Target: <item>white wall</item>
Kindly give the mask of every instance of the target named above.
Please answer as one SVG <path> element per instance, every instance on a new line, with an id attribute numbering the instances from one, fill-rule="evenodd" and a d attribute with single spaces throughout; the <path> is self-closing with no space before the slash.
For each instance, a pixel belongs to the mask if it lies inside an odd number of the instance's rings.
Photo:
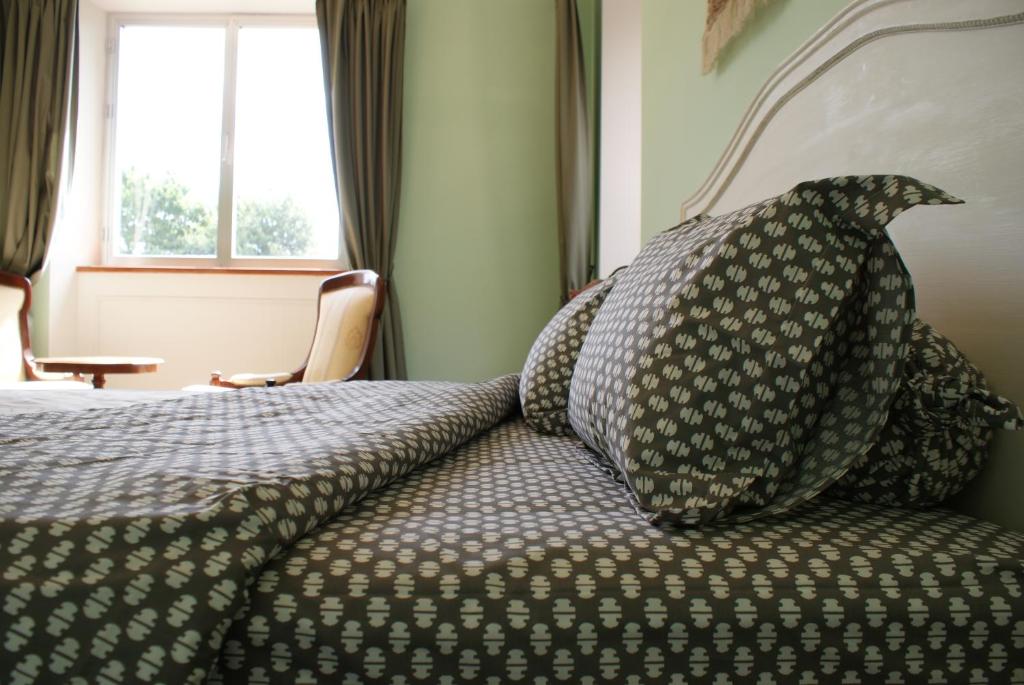
<path id="1" fill-rule="evenodd" d="M 315 321 L 317 290 L 323 275 L 263 275 L 217 273 L 211 274 L 92 272 L 78 272 L 76 354 L 128 355 L 162 357 L 167 361 L 156 374 L 108 376 L 108 388 L 171 389 L 208 381 L 213 369 L 226 373 L 294 371 L 304 360 L 312 340 Z"/>
<path id="2" fill-rule="evenodd" d="M 641 44 L 641 3 L 637 0 L 604 0 L 602 10 L 601 102 L 599 232 L 599 276 L 605 276 L 618 267 L 629 263 L 641 247 L 641 149 L 642 143 L 641 90 L 642 57 Z"/>

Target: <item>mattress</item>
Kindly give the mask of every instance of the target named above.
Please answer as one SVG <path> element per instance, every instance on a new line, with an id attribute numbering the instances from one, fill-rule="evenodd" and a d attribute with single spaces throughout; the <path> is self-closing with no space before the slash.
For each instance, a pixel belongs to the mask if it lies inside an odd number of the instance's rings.
<path id="1" fill-rule="evenodd" d="M 248 604 L 230 628 L 211 682 L 222 683 L 665 683 L 795 683 L 1024 682 L 1024 598 L 1024 535 L 944 510 L 911 511 L 819 498 L 788 515 L 739 525 L 693 529 L 651 526 L 633 510 L 619 483 L 595 466 L 576 439 L 538 435 L 514 418 L 370 497 L 313 531 L 267 564 L 253 586 Z"/>

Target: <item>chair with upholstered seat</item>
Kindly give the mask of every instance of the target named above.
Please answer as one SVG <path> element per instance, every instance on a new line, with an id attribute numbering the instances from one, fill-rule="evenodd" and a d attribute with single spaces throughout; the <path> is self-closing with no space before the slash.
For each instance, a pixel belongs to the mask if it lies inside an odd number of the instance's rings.
<path id="1" fill-rule="evenodd" d="M 312 383 L 367 379 L 378 326 L 384 302 L 385 292 L 383 280 L 372 270 L 356 270 L 329 277 L 322 282 L 319 290 L 318 313 L 312 344 L 305 363 L 295 371 L 268 374 L 242 373 L 223 378 L 220 371 L 213 372 L 209 385 L 223 388 L 238 388 L 259 386 L 295 383 Z"/>
<path id="2" fill-rule="evenodd" d="M 30 389 L 91 389 L 89 384 L 71 380 L 64 374 L 44 373 L 36 369 L 31 348 L 28 316 L 32 300 L 31 283 L 26 277 L 0 270 L 0 386 L 7 388 Z"/>

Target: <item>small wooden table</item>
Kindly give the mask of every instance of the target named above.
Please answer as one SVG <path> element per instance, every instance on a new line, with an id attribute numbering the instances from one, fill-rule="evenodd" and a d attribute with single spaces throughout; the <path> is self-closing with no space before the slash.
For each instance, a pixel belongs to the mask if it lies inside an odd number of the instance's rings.
<path id="1" fill-rule="evenodd" d="M 82 380 L 82 374 L 90 374 L 92 378 L 92 384 L 95 389 L 102 389 L 106 384 L 106 374 L 137 374 L 157 371 L 158 366 L 164 362 L 162 358 L 150 357 L 91 356 L 82 357 L 47 357 L 34 359 L 35 365 L 44 372 L 68 373 L 74 374 L 76 380 Z"/>

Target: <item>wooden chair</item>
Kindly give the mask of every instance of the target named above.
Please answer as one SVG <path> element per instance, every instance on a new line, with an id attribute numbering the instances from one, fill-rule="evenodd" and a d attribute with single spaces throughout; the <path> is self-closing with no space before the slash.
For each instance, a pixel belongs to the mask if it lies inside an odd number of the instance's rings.
<path id="1" fill-rule="evenodd" d="M 310 383 L 364 379 L 368 377 L 376 336 L 385 296 L 384 282 L 375 272 L 367 270 L 355 270 L 327 278 L 320 284 L 317 320 L 312 343 L 305 362 L 296 371 L 270 374 L 242 373 L 225 379 L 219 370 L 212 373 L 210 385 L 222 388 L 236 388 L 295 383 Z"/>
<path id="2" fill-rule="evenodd" d="M 21 275 L 0 271 L 0 383 L 5 387 L 15 387 L 22 389 L 90 389 L 90 385 L 76 380 L 71 382 L 65 374 L 44 373 L 36 369 L 31 348 L 28 316 L 32 301 L 31 281 Z"/>

